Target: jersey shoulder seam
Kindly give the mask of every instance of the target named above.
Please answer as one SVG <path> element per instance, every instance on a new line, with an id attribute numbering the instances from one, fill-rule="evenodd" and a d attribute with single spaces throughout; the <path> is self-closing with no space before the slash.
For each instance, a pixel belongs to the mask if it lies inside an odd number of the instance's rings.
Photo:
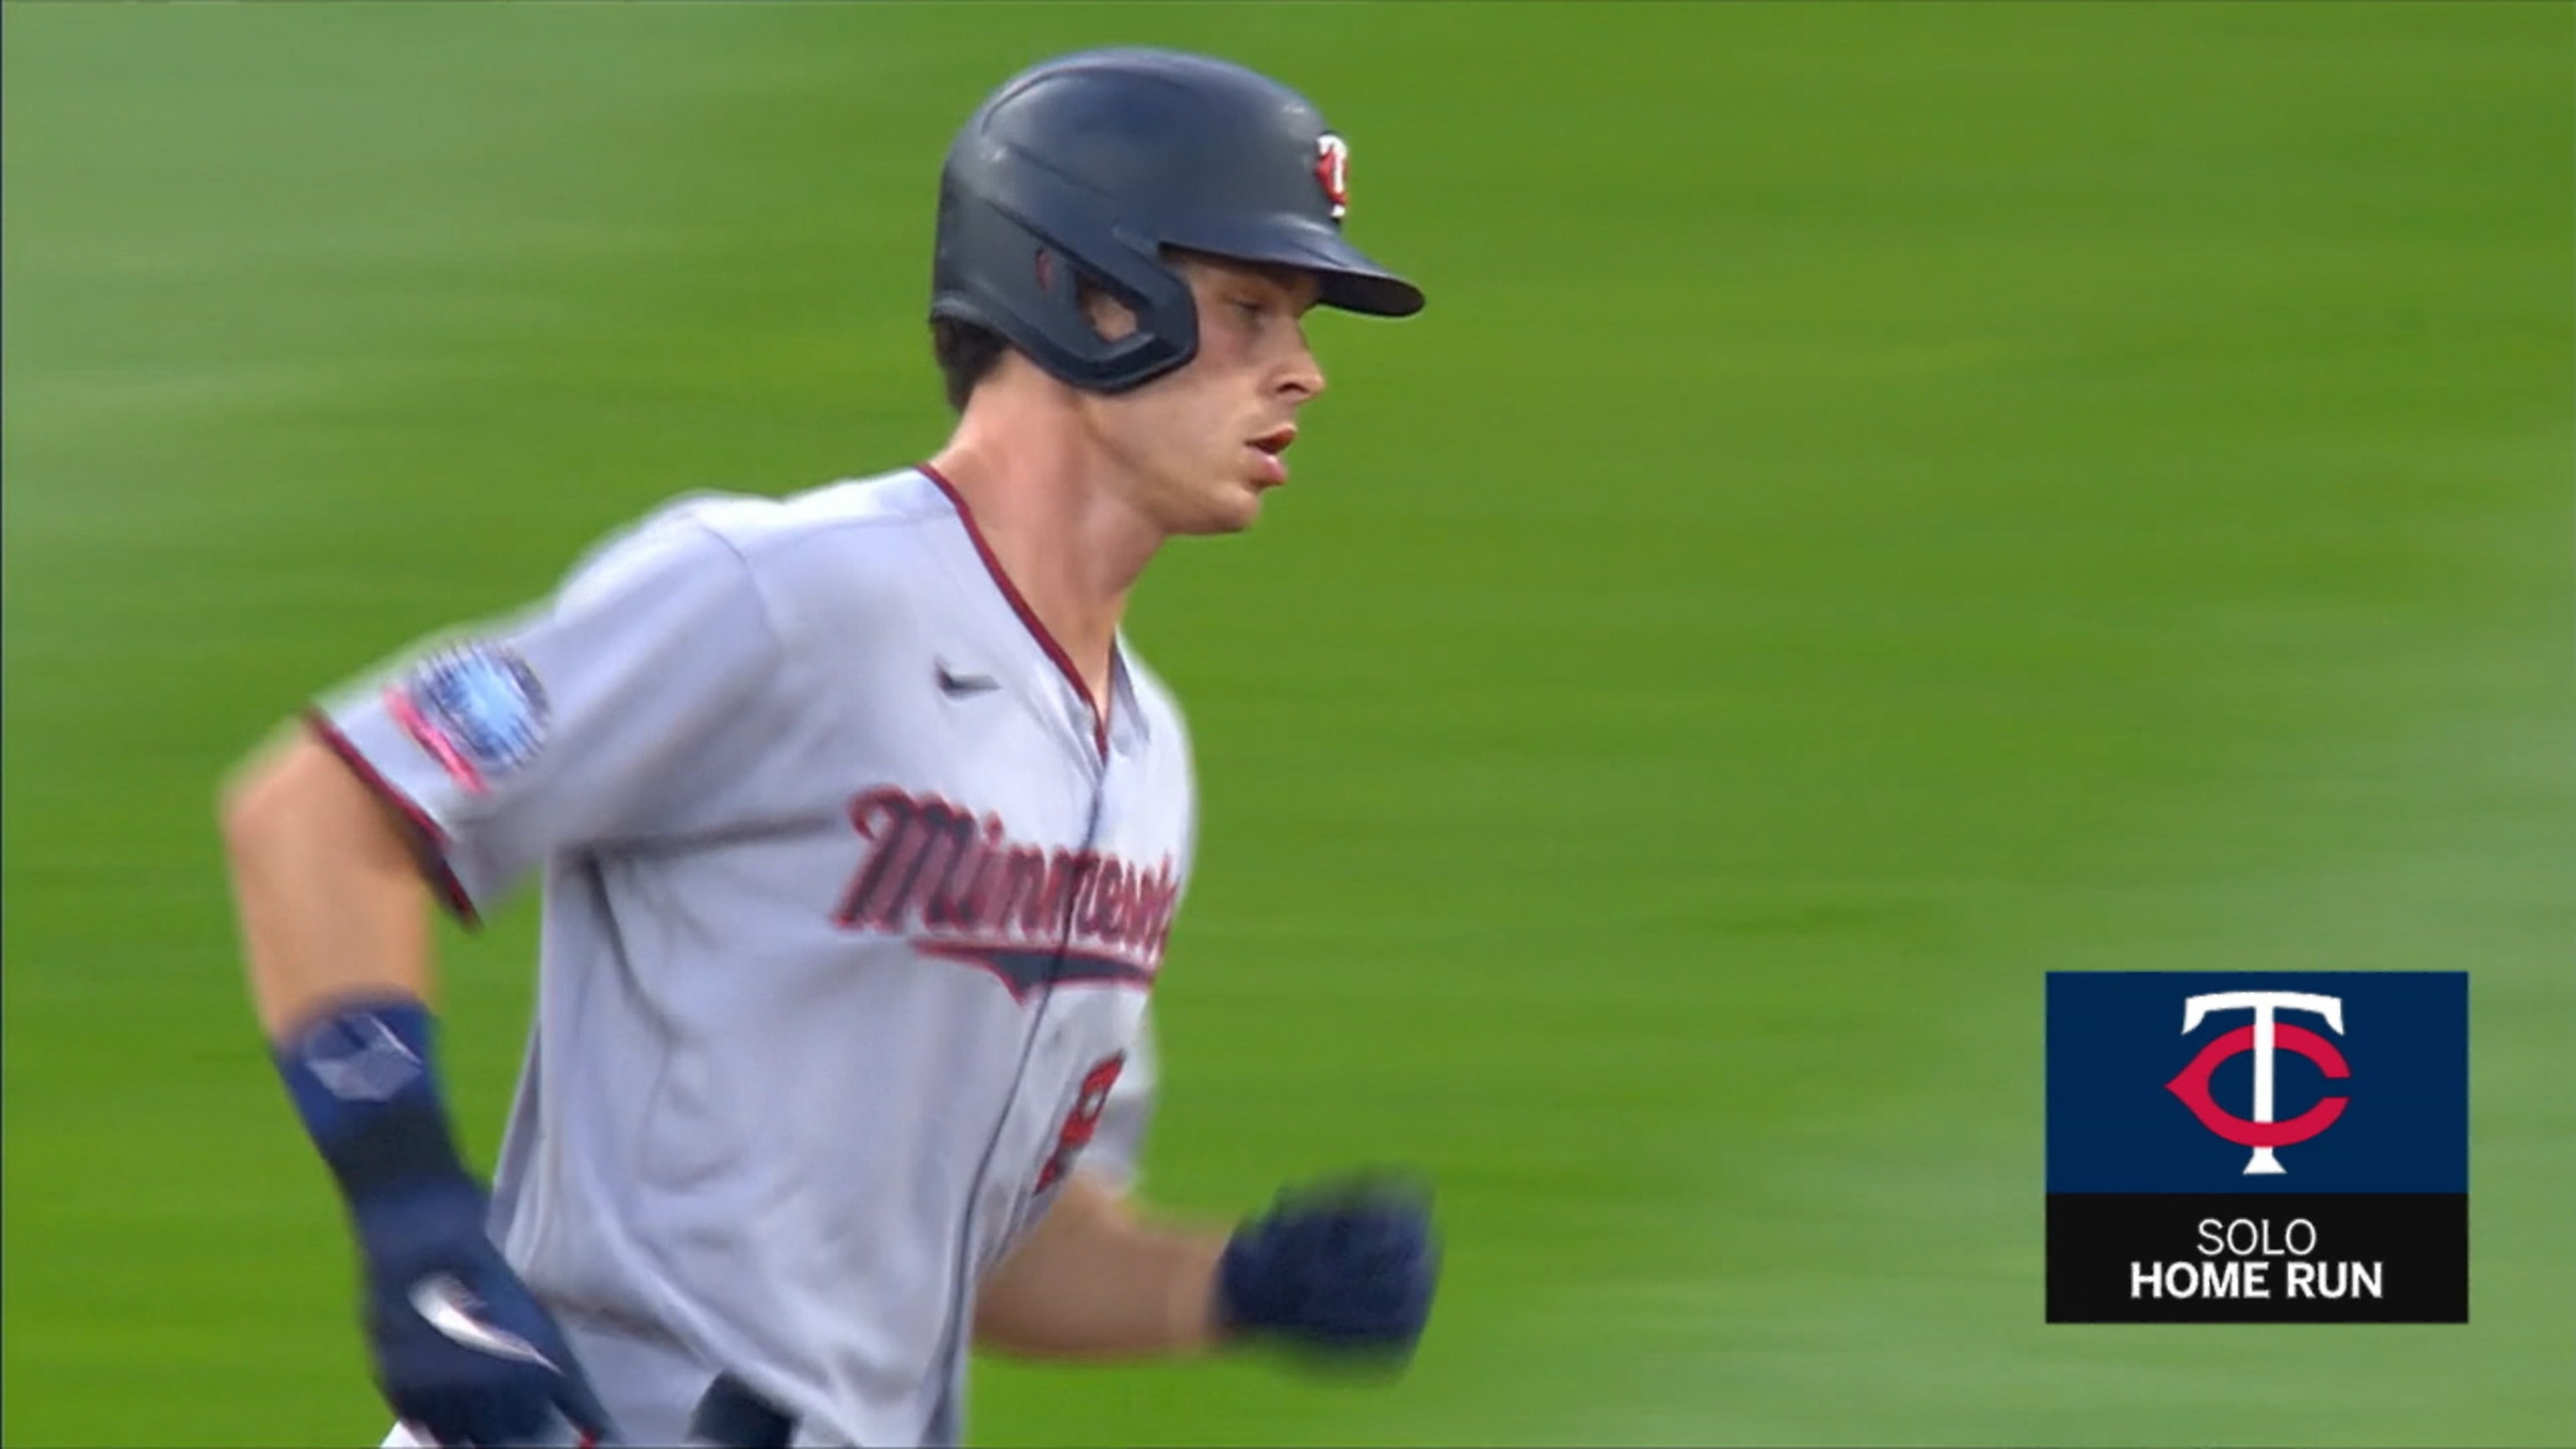
<path id="1" fill-rule="evenodd" d="M 793 660 L 777 620 L 776 610 L 756 564 L 738 541 L 694 511 L 684 511 L 679 515 L 681 520 L 716 543 L 735 563 L 754 604 L 773 663 L 778 666 L 769 675 L 774 680 Z"/>
<path id="2" fill-rule="evenodd" d="M 762 555 L 789 551 L 847 532 L 921 526 L 938 522 L 944 516 L 953 516 L 953 508 L 941 496 L 935 495 L 895 508 L 854 516 L 845 515 L 798 522 L 791 527 L 761 531 L 754 539 L 739 539 L 715 523 L 701 518 L 693 519 L 722 539 L 757 574 Z M 825 485 L 816 492 L 835 487 L 862 485 L 879 480 L 856 479 Z M 794 507 L 792 499 L 770 498 L 763 500 L 776 509 Z"/>

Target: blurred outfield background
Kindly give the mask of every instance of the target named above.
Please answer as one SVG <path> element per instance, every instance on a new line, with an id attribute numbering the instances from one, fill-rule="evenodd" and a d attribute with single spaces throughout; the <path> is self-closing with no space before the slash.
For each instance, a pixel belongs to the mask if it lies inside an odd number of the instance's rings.
<path id="1" fill-rule="evenodd" d="M 1453 1266 L 1425 1354 L 1402 1384 L 1312 1384 L 1257 1362 L 1139 1371 L 984 1369 L 972 1427 L 979 1443 L 2564 1444 L 2576 1435 L 2576 529 L 2571 502 L 2576 12 L 2564 5 L 453 6 L 8 5 L 5 41 L 5 1434 L 10 1443 L 372 1443 L 384 1420 L 366 1384 L 337 1209 L 253 1038 L 209 813 L 218 774 L 300 698 L 429 630 L 543 593 L 589 540 L 681 489 L 781 492 L 926 456 L 946 430 L 920 322 L 939 152 L 975 99 L 1028 59 L 1114 39 L 1214 48 L 1307 88 L 1354 143 L 1352 233 L 1431 291 L 1418 323 L 1317 320 L 1334 385 L 1256 535 L 1176 549 L 1137 598 L 1133 632 L 1194 712 L 1207 810 L 1201 873 L 1159 998 L 1170 1076 L 1148 1186 L 1174 1206 L 1232 1213 L 1286 1180 L 1358 1160 L 1415 1160 L 1442 1182 Z M 2467 968 L 2475 1013 L 2475 1321 L 2468 1327 L 2054 1328 L 2041 1324 L 2041 984 L 2050 968 Z M 449 932 L 453 1081 L 472 1151 L 489 1159 L 530 999 L 527 903 L 475 940 Z"/>

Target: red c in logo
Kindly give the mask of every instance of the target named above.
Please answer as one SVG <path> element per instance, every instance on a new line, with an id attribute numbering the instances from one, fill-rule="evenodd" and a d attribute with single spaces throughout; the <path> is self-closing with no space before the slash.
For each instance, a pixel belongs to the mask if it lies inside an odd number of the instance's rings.
<path id="1" fill-rule="evenodd" d="M 2328 1097 L 2294 1118 L 2272 1123 L 2258 1123 L 2235 1117 L 2219 1106 L 2209 1094 L 2209 1080 L 2222 1061 L 2254 1049 L 2255 1027 L 2244 1025 L 2210 1042 L 2166 1087 L 2211 1131 L 2227 1141 L 2248 1147 L 2269 1148 L 2298 1144 L 2323 1132 L 2338 1119 L 2350 1099 L 2340 1096 Z M 2316 1063 L 2328 1078 L 2341 1080 L 2351 1075 L 2344 1059 L 2330 1041 L 2293 1024 L 2275 1023 L 2275 1048 L 2292 1051 Z"/>
<path id="2" fill-rule="evenodd" d="M 1337 221 L 1345 216 L 1348 202 L 1347 176 L 1349 148 L 1339 135 L 1326 134 L 1318 140 L 1318 157 L 1314 170 L 1317 179 L 1329 202 L 1331 216 Z"/>

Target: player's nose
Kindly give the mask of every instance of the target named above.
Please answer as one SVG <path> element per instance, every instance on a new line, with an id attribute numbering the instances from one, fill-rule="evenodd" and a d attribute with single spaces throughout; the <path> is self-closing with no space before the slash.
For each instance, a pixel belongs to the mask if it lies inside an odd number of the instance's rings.
<path id="1" fill-rule="evenodd" d="M 1284 365 L 1279 384 L 1280 390 L 1299 402 L 1311 399 L 1325 389 L 1327 381 L 1319 361 L 1301 331 L 1293 353 Z"/>

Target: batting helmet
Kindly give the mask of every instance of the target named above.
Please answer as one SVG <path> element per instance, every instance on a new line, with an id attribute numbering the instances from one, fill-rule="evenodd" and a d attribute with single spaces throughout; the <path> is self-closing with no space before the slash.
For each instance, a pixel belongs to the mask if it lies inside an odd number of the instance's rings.
<path id="1" fill-rule="evenodd" d="M 1307 99 L 1256 71 L 1207 57 L 1158 49 L 1113 48 L 1060 56 L 1012 77 L 981 105 L 953 141 L 942 172 L 930 316 L 980 326 L 1006 339 L 1048 373 L 1077 388 L 1104 393 L 1130 389 L 1185 364 L 1197 350 L 1196 308 L 1187 283 L 1164 252 L 1169 247 L 1304 270 L 1317 276 L 1323 305 L 1399 318 L 1421 310 L 1422 292 L 1355 249 L 1342 235 L 1348 149 Z M 1136 314 L 1137 329 L 1115 341 L 1102 338 L 1082 308 L 1077 279 L 1106 291 Z"/>

